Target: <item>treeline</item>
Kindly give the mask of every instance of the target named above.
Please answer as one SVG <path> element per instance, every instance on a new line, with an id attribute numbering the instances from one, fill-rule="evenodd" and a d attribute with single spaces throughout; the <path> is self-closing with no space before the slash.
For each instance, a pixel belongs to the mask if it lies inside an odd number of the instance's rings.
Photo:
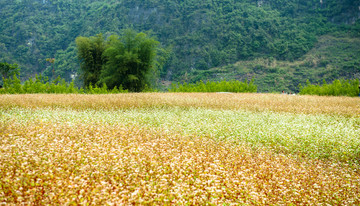
<path id="1" fill-rule="evenodd" d="M 29 79 L 22 83 L 15 73 L 12 78 L 3 79 L 4 85 L 0 90 L 0 94 L 33 94 L 37 93 L 56 94 L 106 94 L 127 93 L 130 91 L 124 90 L 121 86 L 120 88 L 116 87 L 109 89 L 105 83 L 100 87 L 96 85 L 89 84 L 85 89 L 76 87 L 73 81 L 69 83 L 59 77 L 55 80 L 51 81 L 46 77 L 36 75 L 35 79 Z M 169 92 L 222 92 L 245 93 L 257 93 L 257 86 L 255 85 L 253 80 L 249 81 L 246 80 L 242 82 L 234 80 L 230 81 L 225 80 L 218 82 L 209 82 L 204 83 L 203 80 L 193 84 L 172 84 L 168 91 Z M 158 91 L 148 88 L 142 92 L 153 92 Z"/>
<path id="2" fill-rule="evenodd" d="M 300 90 L 299 94 L 304 95 L 309 95 L 330 96 L 347 96 L 354 97 L 360 95 L 360 84 L 359 79 L 351 80 L 347 80 L 341 79 L 343 80 L 335 80 L 330 84 L 326 83 L 325 79 L 322 85 L 316 84 L 311 84 L 309 80 L 305 86 L 299 85 Z"/>
<path id="3" fill-rule="evenodd" d="M 0 94 L 33 94 L 37 93 L 58 94 L 105 94 L 128 93 L 129 91 L 122 88 L 115 87 L 110 90 L 105 83 L 100 87 L 89 84 L 89 86 L 85 88 L 79 88 L 75 86 L 74 81 L 68 83 L 59 77 L 51 82 L 47 77 L 36 75 L 35 79 L 29 79 L 22 83 L 15 73 L 12 78 L 3 79 L 3 88 L 0 88 Z M 194 83 L 172 84 L 168 91 L 169 92 L 221 92 L 244 93 L 257 93 L 257 85 L 254 84 L 253 78 L 251 81 L 239 81 L 235 80 L 227 81 L 225 80 L 216 82 L 210 81 L 205 82 L 201 81 Z M 348 96 L 353 97 L 360 96 L 360 83 L 359 79 L 351 80 L 335 80 L 329 85 L 324 79 L 323 84 L 311 84 L 309 80 L 305 86 L 299 85 L 300 95 L 338 96 Z M 142 92 L 158 92 L 158 91 L 148 88 Z"/>
<path id="4" fill-rule="evenodd" d="M 40 76 L 36 75 L 34 80 L 31 78 L 22 83 L 16 74 L 11 78 L 3 79 L 3 88 L 0 89 L 0 94 L 34 94 L 38 93 L 47 94 L 106 94 L 123 93 L 127 93 L 128 91 L 121 88 L 114 87 L 113 89 L 108 89 L 105 83 L 101 86 L 103 87 L 93 86 L 90 84 L 88 88 L 79 88 L 75 86 L 74 81 L 67 83 L 64 79 L 58 78 L 50 82 L 47 77 Z"/>
<path id="5" fill-rule="evenodd" d="M 247 80 L 243 81 L 243 82 L 235 80 L 230 81 L 222 80 L 224 81 L 216 82 L 211 82 L 209 81 L 205 83 L 201 81 L 194 83 L 172 84 L 170 90 L 169 88 L 169 92 L 223 92 L 244 93 L 256 93 L 257 91 L 257 87 L 258 86 L 254 85 L 254 81 L 252 80 L 248 82 Z"/>

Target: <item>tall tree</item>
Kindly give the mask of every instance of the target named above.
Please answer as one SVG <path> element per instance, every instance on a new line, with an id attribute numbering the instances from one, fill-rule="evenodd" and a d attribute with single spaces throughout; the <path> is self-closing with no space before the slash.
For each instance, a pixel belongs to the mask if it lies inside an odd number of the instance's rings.
<path id="1" fill-rule="evenodd" d="M 104 53 L 104 58 L 106 59 L 106 63 L 103 68 L 101 75 L 100 82 L 105 83 L 110 88 L 122 86 L 125 89 L 135 92 L 139 92 L 143 90 L 149 82 L 148 74 L 155 69 L 157 50 L 159 45 L 158 41 L 144 33 L 137 33 L 132 30 L 126 30 L 123 36 L 120 37 L 115 35 L 110 36 L 107 44 L 107 48 Z"/>
<path id="2" fill-rule="evenodd" d="M 84 87 L 88 87 L 90 84 L 94 85 L 98 83 L 100 79 L 101 70 L 104 63 L 103 54 L 105 50 L 105 42 L 104 38 L 101 33 L 93 37 L 83 37 L 81 36 L 76 38 L 76 43 L 78 51 L 78 57 L 80 61 L 81 68 L 82 74 L 81 73 L 84 83 Z"/>

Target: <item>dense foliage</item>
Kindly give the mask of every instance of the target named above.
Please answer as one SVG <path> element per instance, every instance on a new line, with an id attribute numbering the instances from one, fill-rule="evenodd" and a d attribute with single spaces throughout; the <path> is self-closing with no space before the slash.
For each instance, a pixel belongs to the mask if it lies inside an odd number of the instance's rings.
<path id="1" fill-rule="evenodd" d="M 168 80 L 186 80 L 187 75 L 191 75 L 195 72 L 207 72 L 210 68 L 223 66 L 242 60 L 251 60 L 255 58 L 270 58 L 293 61 L 301 57 L 313 48 L 319 36 L 330 32 L 343 31 L 359 38 L 359 24 L 355 24 L 359 13 L 360 0 L 341 1 L 337 0 L 310 0 L 306 1 L 292 0 L 207 0 L 203 1 L 187 0 L 183 1 L 173 0 L 156 0 L 142 1 L 108 0 L 102 1 L 84 0 L 4 0 L 0 2 L 0 58 L 10 63 L 18 63 L 22 71 L 22 80 L 40 73 L 53 79 L 59 75 L 69 83 L 73 78 L 77 83 L 80 69 L 76 56 L 75 38 L 79 36 L 93 36 L 99 33 L 103 33 L 105 37 L 118 33 L 125 28 L 132 28 L 137 31 L 146 31 L 151 30 L 161 44 L 171 47 L 172 51 L 168 62 L 160 73 L 162 78 Z M 56 58 L 54 63 L 46 62 L 46 58 Z M 354 24 L 353 26 L 340 26 L 336 24 Z"/>
<path id="2" fill-rule="evenodd" d="M 318 95 L 323 96 L 351 96 L 355 97 L 356 96 L 360 96 L 360 83 L 358 79 L 354 79 L 356 80 L 335 80 L 330 84 L 326 83 L 325 79 L 322 85 L 315 85 L 310 83 L 310 81 L 307 81 L 307 83 L 304 87 L 300 85 L 300 94 Z"/>
<path id="3" fill-rule="evenodd" d="M 144 90 L 149 83 L 148 76 L 156 74 L 156 63 L 157 49 L 159 42 L 143 33 L 136 34 L 134 31 L 128 30 L 124 32 L 124 36 L 110 36 L 109 39 L 108 46 L 104 53 L 104 58 L 106 59 L 106 63 L 103 68 L 100 78 L 100 82 L 106 83 L 111 88 L 117 86 L 121 86 L 131 91 L 139 92 Z"/>
<path id="4" fill-rule="evenodd" d="M 83 83 L 85 87 L 87 87 L 92 84 L 93 85 L 97 85 L 100 78 L 101 71 L 105 61 L 104 62 L 103 54 L 105 50 L 105 42 L 103 36 L 100 34 L 95 37 L 80 37 L 76 38 L 76 43 L 78 51 L 78 57 L 80 61 L 82 76 Z"/>
<path id="5" fill-rule="evenodd" d="M 230 81 L 226 81 L 224 80 L 220 82 L 211 82 L 209 81 L 205 83 L 202 81 L 200 81 L 196 83 L 173 84 L 171 88 L 168 90 L 171 92 L 225 92 L 244 93 L 256 93 L 257 91 L 257 87 L 252 79 L 249 83 L 246 79 L 244 82 L 234 80 Z"/>
<path id="6" fill-rule="evenodd" d="M 192 82 L 196 82 L 200 80 L 219 81 L 225 78 L 229 80 L 234 79 L 241 80 L 254 78 L 254 82 L 258 87 L 258 92 L 279 92 L 283 91 L 295 93 L 299 92 L 299 84 L 305 85 L 308 78 L 311 83 L 321 83 L 323 79 L 330 83 L 336 79 L 360 79 L 360 39 L 352 37 L 348 34 L 344 34 L 340 32 L 334 36 L 325 35 L 320 37 L 314 48 L 301 58 L 294 61 L 290 61 L 278 60 L 274 58 L 258 58 L 248 61 L 241 61 L 228 65 L 207 70 L 195 70 L 187 74 L 187 81 Z"/>
<path id="7" fill-rule="evenodd" d="M 84 87 L 88 87 L 90 85 L 101 85 L 106 84 L 109 88 L 122 87 L 130 91 L 137 92 L 143 91 L 147 87 L 150 82 L 151 77 L 156 76 L 158 63 L 156 60 L 157 56 L 157 51 L 160 50 L 158 41 L 144 33 L 137 33 L 132 30 L 126 30 L 123 36 L 112 35 L 105 41 L 101 33 L 94 37 L 78 37 L 76 40 L 78 51 L 78 55 L 81 65 Z"/>
<path id="8" fill-rule="evenodd" d="M 121 93 L 125 93 L 129 91 L 120 88 L 115 87 L 112 89 L 108 89 L 105 83 L 102 87 L 94 86 L 94 88 L 91 84 L 85 89 L 76 87 L 73 81 L 69 83 L 59 77 L 54 80 L 50 82 L 48 78 L 40 75 L 38 76 L 36 75 L 34 80 L 31 78 L 22 83 L 18 77 L 15 75 L 11 78 L 3 79 L 4 83 L 4 88 L 0 88 L 0 94 L 34 94 L 38 93 L 45 94 L 106 94 Z"/>
<path id="9" fill-rule="evenodd" d="M 16 64 L 10 64 L 6 62 L 0 62 L 0 74 L 2 77 L 2 79 L 7 79 L 9 77 L 13 76 L 15 74 L 19 74 L 18 65 Z"/>

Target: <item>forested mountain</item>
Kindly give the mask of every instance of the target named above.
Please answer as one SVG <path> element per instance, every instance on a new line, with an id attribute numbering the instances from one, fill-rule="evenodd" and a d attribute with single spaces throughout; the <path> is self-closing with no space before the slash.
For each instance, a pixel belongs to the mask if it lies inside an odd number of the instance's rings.
<path id="1" fill-rule="evenodd" d="M 121 34 L 124 29 L 131 28 L 138 32 L 148 32 L 153 36 L 165 47 L 171 49 L 167 63 L 160 73 L 162 79 L 179 81 L 186 80 L 197 80 L 202 77 L 212 79 L 212 75 L 198 75 L 217 70 L 224 71 L 224 66 L 233 64 L 239 61 L 253 61 L 259 58 L 290 62 L 299 61 L 305 58 L 307 53 L 313 49 L 322 35 L 330 35 L 345 38 L 360 39 L 360 0 L 201 0 L 135 0 L 131 1 L 115 0 L 0 0 L 0 60 L 20 64 L 22 78 L 27 78 L 36 74 L 42 74 L 52 78 L 59 76 L 69 81 L 77 75 L 79 71 L 75 41 L 77 36 L 94 36 L 101 32 L 106 38 L 112 34 Z M 229 78 L 260 77 L 266 75 L 270 71 L 264 70 L 255 72 L 253 67 L 246 67 L 252 71 L 241 71 Z M 336 73 L 334 78 L 353 76 L 360 72 L 360 66 L 357 57 L 350 57 L 354 64 L 350 69 L 353 73 L 344 75 Z M 301 79 L 284 87 L 289 88 L 306 80 L 309 76 L 304 72 Z M 55 58 L 54 65 L 45 59 Z M 272 90 L 258 88 L 263 92 Z M 306 69 L 316 67 L 309 65 Z"/>

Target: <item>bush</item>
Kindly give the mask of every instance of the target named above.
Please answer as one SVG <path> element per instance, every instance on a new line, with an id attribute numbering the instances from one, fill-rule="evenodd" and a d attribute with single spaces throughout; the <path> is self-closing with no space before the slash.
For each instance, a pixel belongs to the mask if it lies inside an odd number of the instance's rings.
<path id="1" fill-rule="evenodd" d="M 359 95 L 359 81 L 358 79 L 352 80 L 347 80 L 341 79 L 343 80 L 334 80 L 331 84 L 327 84 L 325 80 L 324 80 L 322 85 L 315 85 L 311 84 L 309 80 L 307 80 L 306 86 L 299 85 L 300 93 L 301 94 L 315 95 L 324 96 L 349 96 L 354 97 Z"/>
<path id="2" fill-rule="evenodd" d="M 252 80 L 248 83 L 247 79 L 243 82 L 235 80 L 229 81 L 223 80 L 225 81 L 217 82 L 211 82 L 209 81 L 205 83 L 202 81 L 192 84 L 185 83 L 183 84 L 172 84 L 171 88 L 168 90 L 171 92 L 225 92 L 244 93 L 253 93 L 257 92 L 257 87 L 258 86 L 254 85 L 254 81 Z"/>
<path id="3" fill-rule="evenodd" d="M 127 92 L 127 90 L 123 90 L 121 86 L 120 88 L 115 87 L 111 90 L 108 89 L 105 83 L 100 87 L 95 86 L 93 88 L 91 84 L 87 89 L 80 88 L 80 89 L 76 87 L 73 81 L 69 83 L 59 77 L 53 81 L 49 83 L 48 79 L 40 75 L 35 75 L 35 80 L 31 79 L 26 80 L 22 85 L 18 77 L 15 75 L 11 78 L 3 79 L 4 84 L 4 88 L 0 90 L 0 94 L 21 94 L 25 93 L 29 94 L 38 93 L 46 93 L 65 94 L 69 93 L 76 94 L 80 93 L 97 94 L 121 93 Z"/>

